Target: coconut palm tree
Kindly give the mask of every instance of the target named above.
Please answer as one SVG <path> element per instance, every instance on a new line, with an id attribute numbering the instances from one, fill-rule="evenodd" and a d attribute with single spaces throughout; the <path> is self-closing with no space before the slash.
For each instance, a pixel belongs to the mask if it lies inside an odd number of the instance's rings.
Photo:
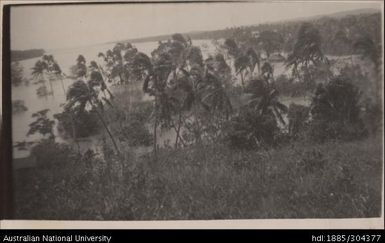
<path id="1" fill-rule="evenodd" d="M 86 60 L 84 56 L 79 54 L 76 60 L 76 64 L 75 65 L 71 67 L 72 77 L 72 78 L 77 79 L 82 78 L 82 79 L 86 77 L 87 75 L 87 71 Z"/>
<path id="2" fill-rule="evenodd" d="M 225 84 L 215 74 L 207 71 L 203 78 L 204 82 L 201 89 L 199 90 L 200 104 L 208 110 L 212 112 L 218 111 L 219 112 L 225 114 L 226 118 L 228 118 L 233 109 L 228 95 L 225 89 Z"/>
<path id="3" fill-rule="evenodd" d="M 318 30 L 312 24 L 308 23 L 303 23 L 300 28 L 297 35 L 297 39 L 292 52 L 288 57 L 286 62 L 286 66 L 292 69 L 293 76 L 299 77 L 299 71 L 302 65 L 305 69 L 308 69 L 310 65 L 318 66 L 323 63 L 327 63 L 328 61 L 324 55 L 321 48 L 322 43 L 322 39 L 320 34 Z"/>
<path id="4" fill-rule="evenodd" d="M 285 127 L 286 123 L 282 116 L 288 112 L 288 107 L 279 101 L 279 92 L 274 88 L 270 86 L 267 80 L 259 79 L 255 79 L 250 82 L 248 89 L 252 94 L 252 95 L 248 103 L 253 109 L 261 115 L 268 115 L 273 117 Z"/>
<path id="5" fill-rule="evenodd" d="M 49 94 L 53 94 L 53 91 L 51 83 L 50 82 L 51 88 L 51 92 L 49 93 L 47 91 L 46 83 L 47 81 L 45 77 L 45 73 L 47 70 L 47 63 L 41 60 L 38 60 L 32 69 L 32 78 L 38 82 L 42 82 L 44 84 L 37 90 L 41 90 L 43 91 L 42 95 L 46 97 Z"/>
<path id="6" fill-rule="evenodd" d="M 265 80 L 269 80 L 273 78 L 273 76 L 274 70 L 272 66 L 269 62 L 265 62 L 262 66 L 261 71 L 261 75 L 267 79 Z"/>
<path id="7" fill-rule="evenodd" d="M 257 54 L 253 48 L 248 48 L 244 51 L 241 49 L 233 39 L 226 39 L 224 43 L 224 47 L 227 49 L 228 53 L 234 60 L 234 67 L 236 75 L 240 75 L 242 87 L 244 90 L 245 86 L 245 72 L 247 72 L 252 75 L 256 66 L 258 66 L 258 70 L 259 72 L 260 60 L 259 55 Z"/>
<path id="8" fill-rule="evenodd" d="M 97 115 L 102 123 L 112 142 L 114 146 L 117 153 L 119 154 L 120 152 L 114 137 L 109 129 L 107 124 L 104 119 L 99 109 L 103 109 L 102 106 L 102 102 L 98 99 L 96 95 L 83 80 L 78 80 L 72 84 L 69 88 L 67 92 L 67 103 L 65 108 L 71 112 L 76 115 L 79 112 L 84 112 L 87 105 L 91 106 L 92 111 L 96 112 Z"/>
<path id="9" fill-rule="evenodd" d="M 30 124 L 29 125 L 30 128 L 27 134 L 27 136 L 32 135 L 36 133 L 40 133 L 44 138 L 47 134 L 48 135 L 48 139 L 50 139 L 54 140 L 55 136 L 53 132 L 54 123 L 56 123 L 48 118 L 47 119 L 47 114 L 49 110 L 50 109 L 44 109 L 32 114 L 32 117 L 37 119 Z"/>

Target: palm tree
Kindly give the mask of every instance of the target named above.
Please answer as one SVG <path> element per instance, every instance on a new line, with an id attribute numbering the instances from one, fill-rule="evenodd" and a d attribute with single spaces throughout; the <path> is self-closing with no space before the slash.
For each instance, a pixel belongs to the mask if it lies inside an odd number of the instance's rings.
<path id="1" fill-rule="evenodd" d="M 297 39 L 292 52 L 288 57 L 286 62 L 286 66 L 293 69 L 292 70 L 293 75 L 299 78 L 299 69 L 302 65 L 307 70 L 311 64 L 315 66 L 328 62 L 321 49 L 322 39 L 320 34 L 318 30 L 313 25 L 308 23 L 303 23 L 300 28 L 297 35 Z"/>
<path id="2" fill-rule="evenodd" d="M 76 65 L 72 67 L 72 71 L 74 76 L 77 78 L 83 78 L 87 75 L 87 71 L 86 60 L 84 56 L 79 54 L 76 60 Z"/>
<path id="3" fill-rule="evenodd" d="M 233 57 L 234 61 L 234 66 L 236 75 L 240 75 L 241 79 L 242 88 L 244 89 L 245 87 L 245 71 L 247 71 L 251 74 L 253 73 L 256 66 L 258 66 L 258 72 L 259 70 L 260 60 L 259 55 L 255 52 L 253 48 L 249 48 L 245 51 L 241 50 L 241 49 L 233 39 L 226 39 L 224 43 L 225 48 L 228 50 L 228 54 Z"/>
<path id="4" fill-rule="evenodd" d="M 46 89 L 46 82 L 45 73 L 47 70 L 47 63 L 41 60 L 38 60 L 32 69 L 32 75 L 33 79 L 37 80 L 37 82 L 42 82 L 43 84 L 43 86 L 39 88 L 42 89 L 43 87 L 45 91 L 44 96 L 46 97 L 47 94 Z M 53 94 L 53 91 L 51 83 L 50 82 L 51 90 L 51 94 Z"/>
<path id="5" fill-rule="evenodd" d="M 284 126 L 287 124 L 283 118 L 283 114 L 286 114 L 288 111 L 288 107 L 279 101 L 279 92 L 274 88 L 270 86 L 267 80 L 259 79 L 255 79 L 250 82 L 249 90 L 252 94 L 251 98 L 248 103 L 249 106 L 253 107 L 255 111 L 262 115 L 266 115 L 271 116 L 279 122 Z"/>
<path id="6" fill-rule="evenodd" d="M 201 104 L 208 110 L 212 112 L 218 111 L 221 113 L 225 114 L 227 120 L 233 108 L 228 95 L 226 94 L 225 86 L 218 77 L 211 73 L 207 72 L 205 73 L 204 80 L 205 83 L 201 89 L 200 94 Z"/>
<path id="7" fill-rule="evenodd" d="M 65 108 L 71 112 L 76 115 L 79 112 L 83 112 L 86 108 L 87 104 L 91 106 L 93 111 L 95 111 L 103 125 L 111 140 L 114 146 L 117 153 L 120 154 L 117 144 L 103 117 L 101 113 L 97 110 L 102 107 L 102 103 L 97 98 L 95 94 L 88 86 L 84 81 L 78 80 L 70 86 L 67 92 L 67 103 Z"/>
<path id="8" fill-rule="evenodd" d="M 273 78 L 274 70 L 272 66 L 269 62 L 265 62 L 262 66 L 261 71 L 261 75 L 265 77 L 267 81 L 268 80 L 269 80 Z"/>
<path id="9" fill-rule="evenodd" d="M 64 86 L 63 79 L 64 74 L 63 74 L 61 69 L 58 63 L 54 60 L 53 56 L 51 56 L 47 59 L 50 60 L 50 65 L 48 66 L 48 70 L 52 73 L 60 80 L 64 96 L 67 94 Z M 73 141 L 76 143 L 79 154 L 80 152 L 80 147 L 79 143 L 77 139 L 75 124 L 75 119 L 72 113 L 70 112 L 69 112 L 71 121 L 72 133 Z"/>
<path id="10" fill-rule="evenodd" d="M 55 136 L 53 132 L 54 121 L 47 118 L 47 114 L 49 110 L 50 109 L 45 109 L 43 110 L 42 110 L 32 114 L 32 117 L 36 119 L 35 121 L 30 124 L 29 125 L 30 128 L 27 134 L 27 136 L 37 133 L 40 133 L 44 137 L 49 134 L 48 139 L 54 140 Z"/>

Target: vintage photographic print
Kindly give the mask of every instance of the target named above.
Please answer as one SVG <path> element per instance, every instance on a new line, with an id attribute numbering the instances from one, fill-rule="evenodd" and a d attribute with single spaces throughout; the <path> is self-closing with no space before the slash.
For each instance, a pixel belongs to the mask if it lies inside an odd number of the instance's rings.
<path id="1" fill-rule="evenodd" d="M 35 4 L 13 5 L 10 9 L 10 80 L 12 100 L 12 206 L 14 219 L 53 220 L 191 220 L 379 218 L 383 213 L 383 1 L 323 2 L 288 2 L 195 2 L 149 3 Z"/>

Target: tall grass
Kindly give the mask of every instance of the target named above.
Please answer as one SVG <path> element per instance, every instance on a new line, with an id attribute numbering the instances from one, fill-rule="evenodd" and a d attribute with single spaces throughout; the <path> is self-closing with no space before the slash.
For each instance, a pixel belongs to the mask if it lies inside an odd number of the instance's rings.
<path id="1" fill-rule="evenodd" d="M 16 218 L 23 219 L 103 219 L 128 220 L 215 219 L 303 218 L 340 218 L 379 217 L 381 212 L 382 152 L 382 138 L 373 136 L 363 140 L 351 142 L 329 142 L 322 144 L 304 144 L 300 142 L 265 151 L 249 151 L 231 150 L 224 146 L 194 146 L 176 149 L 160 149 L 156 163 L 149 155 L 136 159 L 128 157 L 124 159 L 111 156 L 106 160 L 90 152 L 78 158 L 71 156 L 54 165 L 16 172 L 15 178 Z M 123 160 L 124 167 L 120 166 L 119 160 Z"/>

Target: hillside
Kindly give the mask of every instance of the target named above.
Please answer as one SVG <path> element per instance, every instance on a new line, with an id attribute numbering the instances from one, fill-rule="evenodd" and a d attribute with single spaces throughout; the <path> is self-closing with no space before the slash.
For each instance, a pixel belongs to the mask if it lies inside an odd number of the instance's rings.
<path id="1" fill-rule="evenodd" d="M 28 50 L 11 50 L 11 60 L 14 61 L 19 61 L 32 58 L 38 57 L 42 56 L 45 52 L 45 50 L 41 49 L 30 49 Z"/>
<path id="2" fill-rule="evenodd" d="M 355 51 L 350 47 L 353 41 L 360 36 L 367 35 L 377 43 L 381 43 L 381 13 L 374 9 L 362 9 L 360 10 L 348 11 L 336 13 L 330 15 L 316 16 L 309 18 L 304 18 L 287 21 L 283 21 L 272 23 L 266 23 L 257 25 L 237 27 L 211 31 L 198 31 L 183 33 L 189 36 L 193 39 L 213 39 L 230 38 L 240 31 L 248 31 L 259 32 L 268 30 L 278 32 L 282 35 L 284 42 L 283 50 L 287 51 L 291 49 L 298 30 L 299 26 L 305 22 L 310 22 L 319 29 L 321 36 L 328 41 L 323 47 L 326 54 L 335 54 L 339 55 L 352 53 Z M 155 36 L 131 39 L 121 42 L 132 42 L 134 43 L 159 41 L 166 40 L 170 35 Z"/>

